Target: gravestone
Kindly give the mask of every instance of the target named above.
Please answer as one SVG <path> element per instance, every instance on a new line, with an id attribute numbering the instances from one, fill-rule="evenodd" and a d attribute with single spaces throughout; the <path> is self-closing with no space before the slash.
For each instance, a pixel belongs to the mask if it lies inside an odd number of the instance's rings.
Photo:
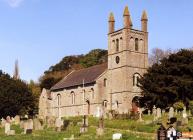
<path id="1" fill-rule="evenodd" d="M 144 108 L 140 108 L 138 109 L 139 115 L 139 120 L 140 122 L 143 121 L 142 116 L 142 114 L 144 110 Z"/>
<path id="2" fill-rule="evenodd" d="M 176 108 L 175 113 L 175 115 L 178 115 L 178 112 Z"/>
<path id="3" fill-rule="evenodd" d="M 33 121 L 34 120 L 30 119 L 27 121 L 27 125 L 26 134 L 31 134 L 33 130 Z"/>
<path id="4" fill-rule="evenodd" d="M 151 111 L 149 109 L 148 111 L 148 116 L 152 115 L 151 114 Z"/>
<path id="5" fill-rule="evenodd" d="M 155 122 L 157 118 L 156 117 L 156 108 L 154 104 L 153 108 L 153 112 L 152 110 L 154 120 Z"/>
<path id="6" fill-rule="evenodd" d="M 174 117 L 174 108 L 172 107 L 170 107 L 169 112 L 169 119 Z"/>
<path id="7" fill-rule="evenodd" d="M 165 109 L 163 109 L 162 112 L 163 116 L 165 113 Z"/>
<path id="8" fill-rule="evenodd" d="M 1 120 L 1 127 L 4 127 L 6 122 L 6 121 L 3 117 Z"/>
<path id="9" fill-rule="evenodd" d="M 187 118 L 186 107 L 183 108 L 182 116 L 183 118 Z"/>
<path id="10" fill-rule="evenodd" d="M 48 118 L 46 119 L 48 128 L 53 127 L 55 127 L 56 118 L 52 116 L 48 116 L 50 117 L 46 117 Z"/>
<path id="11" fill-rule="evenodd" d="M 57 118 L 55 123 L 56 131 L 59 132 L 61 131 L 61 127 L 63 124 L 62 120 L 60 119 L 62 118 Z"/>
<path id="12" fill-rule="evenodd" d="M 162 123 L 161 126 L 158 128 L 157 133 L 157 140 L 166 140 L 166 136 L 167 132 L 165 127 L 164 127 Z"/>
<path id="13" fill-rule="evenodd" d="M 161 109 L 159 108 L 157 108 L 156 115 L 157 120 L 158 119 L 161 118 Z"/>
<path id="14" fill-rule="evenodd" d="M 20 116 L 18 115 L 16 115 L 14 119 L 15 119 L 15 125 L 16 125 L 20 124 Z"/>
<path id="15" fill-rule="evenodd" d="M 8 135 L 9 135 L 9 133 L 11 129 L 10 130 L 11 125 L 10 118 L 11 117 L 7 116 L 5 124 L 5 134 Z"/>
<path id="16" fill-rule="evenodd" d="M 11 129 L 11 120 L 9 116 L 7 116 L 5 124 L 5 134 L 8 135 L 15 135 L 15 130 L 11 130 L 10 127 Z"/>
<path id="17" fill-rule="evenodd" d="M 22 128 L 24 129 L 24 133 L 25 135 L 28 128 L 28 121 L 27 120 L 23 120 L 22 123 Z"/>
<path id="18" fill-rule="evenodd" d="M 40 119 L 35 118 L 34 120 L 33 118 L 34 130 L 43 130 L 43 126 L 42 126 L 40 121 L 38 120 Z"/>
<path id="19" fill-rule="evenodd" d="M 186 107 L 183 108 L 182 117 L 182 125 L 187 125 L 188 124 L 188 120 L 186 111 Z"/>

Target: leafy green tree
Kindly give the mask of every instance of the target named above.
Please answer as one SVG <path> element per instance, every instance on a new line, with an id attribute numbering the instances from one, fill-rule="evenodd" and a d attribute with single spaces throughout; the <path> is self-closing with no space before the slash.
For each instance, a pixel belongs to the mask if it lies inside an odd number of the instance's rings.
<path id="1" fill-rule="evenodd" d="M 41 91 L 41 89 L 38 83 L 35 83 L 32 79 L 28 85 L 29 88 L 32 92 L 33 97 L 34 101 L 34 113 L 37 114 L 38 112 L 38 107 L 39 99 Z"/>
<path id="2" fill-rule="evenodd" d="M 95 49 L 93 50 L 92 50 L 81 59 L 80 60 L 80 64 L 84 67 L 88 67 L 92 66 L 106 62 L 107 62 L 107 50 Z"/>
<path id="3" fill-rule="evenodd" d="M 10 75 L 3 73 L 1 70 L 0 73 L 0 103 L 1 101 L 0 108 L 0 117 L 13 116 L 18 115 L 16 114 L 22 115 L 26 114 L 33 115 L 34 105 L 34 98 L 33 98 L 31 90 L 29 89 L 27 84 L 20 80 L 15 80 L 9 76 Z"/>
<path id="4" fill-rule="evenodd" d="M 156 63 L 149 67 L 146 74 L 140 79 L 140 86 L 142 90 L 144 95 L 141 99 L 140 101 L 142 105 L 147 105 L 145 106 L 151 107 L 155 105 L 162 108 L 167 108 L 165 107 L 172 106 L 175 102 L 182 101 L 187 107 L 189 100 L 193 100 L 193 51 L 191 50 L 185 50 L 183 49 L 178 52 L 172 54 L 167 57 L 160 60 L 160 63 Z"/>
<path id="5" fill-rule="evenodd" d="M 76 70 L 89 67 L 92 66 L 106 62 L 107 62 L 107 50 L 97 49 L 93 49 L 95 50 L 91 50 L 88 54 L 84 55 L 78 55 L 66 56 L 58 63 L 57 64 L 50 67 L 49 70 L 45 71 L 43 76 L 41 76 L 39 80 L 41 89 L 45 88 L 48 89 L 49 89 L 64 77 L 68 74 L 74 70 Z"/>

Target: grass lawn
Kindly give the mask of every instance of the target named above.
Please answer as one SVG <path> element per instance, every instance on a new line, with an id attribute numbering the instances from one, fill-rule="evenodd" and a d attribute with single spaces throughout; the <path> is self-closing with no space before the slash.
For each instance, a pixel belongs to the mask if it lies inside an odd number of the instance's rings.
<path id="1" fill-rule="evenodd" d="M 33 131 L 33 134 L 29 135 L 20 134 L 24 131 L 18 127 L 20 126 L 12 126 L 12 128 L 10 128 L 16 130 L 16 135 L 14 136 L 6 136 L 4 133 L 4 128 L 0 128 L 0 140 L 63 140 L 63 138 L 69 138 L 73 134 L 76 140 L 111 140 L 112 138 L 112 134 L 115 133 L 120 133 L 124 134 L 122 140 L 146 140 L 155 139 L 156 135 L 156 132 L 159 126 L 152 122 L 151 120 L 153 120 L 153 116 L 144 115 L 143 118 L 144 122 L 139 122 L 135 120 L 128 120 L 120 119 L 116 120 L 112 119 L 113 120 L 105 119 L 104 122 L 105 129 L 104 131 L 104 135 L 100 137 L 96 135 L 96 129 L 98 126 L 98 120 L 97 118 L 89 117 L 89 125 L 88 132 L 80 135 L 80 127 L 77 123 L 82 121 L 82 117 L 64 118 L 70 120 L 71 123 L 68 127 L 66 131 L 58 132 L 54 131 L 56 130 L 50 128 L 39 131 Z M 186 131 L 188 127 L 193 129 L 193 120 L 192 118 L 187 126 L 183 126 L 179 128 L 178 129 L 182 131 Z M 167 128 L 168 126 L 166 125 L 167 119 L 167 115 L 165 115 L 157 122 L 162 122 Z M 180 118 L 180 116 L 177 117 Z"/>

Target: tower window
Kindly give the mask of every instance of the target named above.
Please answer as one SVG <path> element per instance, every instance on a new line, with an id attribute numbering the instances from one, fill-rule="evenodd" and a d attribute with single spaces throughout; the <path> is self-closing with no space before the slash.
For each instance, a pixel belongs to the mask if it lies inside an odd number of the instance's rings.
<path id="1" fill-rule="evenodd" d="M 119 56 L 116 56 L 115 60 L 117 64 L 118 64 L 120 60 Z"/>
<path id="2" fill-rule="evenodd" d="M 141 74 L 135 73 L 133 76 L 133 86 L 139 86 L 139 80 L 141 76 L 139 75 Z"/>
<path id="3" fill-rule="evenodd" d="M 138 51 L 139 49 L 139 45 L 138 38 L 136 38 L 135 41 L 135 51 Z"/>
<path id="4" fill-rule="evenodd" d="M 120 51 L 119 50 L 119 39 L 116 39 L 116 52 Z"/>
<path id="5" fill-rule="evenodd" d="M 108 86 L 107 85 L 107 79 L 105 77 L 104 82 L 104 87 Z"/>
<path id="6" fill-rule="evenodd" d="M 103 103 L 103 107 L 107 108 L 108 101 L 106 100 L 104 100 Z"/>

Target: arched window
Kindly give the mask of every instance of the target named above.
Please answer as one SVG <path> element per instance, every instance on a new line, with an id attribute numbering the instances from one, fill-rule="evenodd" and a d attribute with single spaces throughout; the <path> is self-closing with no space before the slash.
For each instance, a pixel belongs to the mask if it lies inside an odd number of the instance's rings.
<path id="1" fill-rule="evenodd" d="M 119 50 L 119 39 L 116 39 L 116 52 L 120 51 Z"/>
<path id="2" fill-rule="evenodd" d="M 116 109 L 119 108 L 119 104 L 117 100 L 115 103 L 116 107 Z"/>
<path id="3" fill-rule="evenodd" d="M 108 102 L 109 101 L 105 100 L 103 102 L 103 107 L 107 108 Z"/>
<path id="4" fill-rule="evenodd" d="M 59 107 L 61 104 L 61 95 L 59 94 L 57 94 L 57 103 Z"/>
<path id="5" fill-rule="evenodd" d="M 140 77 L 141 77 L 139 73 L 135 73 L 133 76 L 133 86 L 139 86 L 139 81 Z"/>
<path id="6" fill-rule="evenodd" d="M 108 86 L 107 85 L 107 79 L 105 77 L 104 82 L 104 87 Z"/>
<path id="7" fill-rule="evenodd" d="M 73 90 L 71 93 L 71 102 L 74 106 L 75 102 L 75 94 Z"/>
<path id="8" fill-rule="evenodd" d="M 95 89 L 91 88 L 91 95 L 93 100 L 94 98 L 95 94 L 94 96 L 94 90 Z"/>
<path id="9" fill-rule="evenodd" d="M 139 49 L 139 45 L 138 38 L 135 38 L 135 51 L 138 51 Z"/>

